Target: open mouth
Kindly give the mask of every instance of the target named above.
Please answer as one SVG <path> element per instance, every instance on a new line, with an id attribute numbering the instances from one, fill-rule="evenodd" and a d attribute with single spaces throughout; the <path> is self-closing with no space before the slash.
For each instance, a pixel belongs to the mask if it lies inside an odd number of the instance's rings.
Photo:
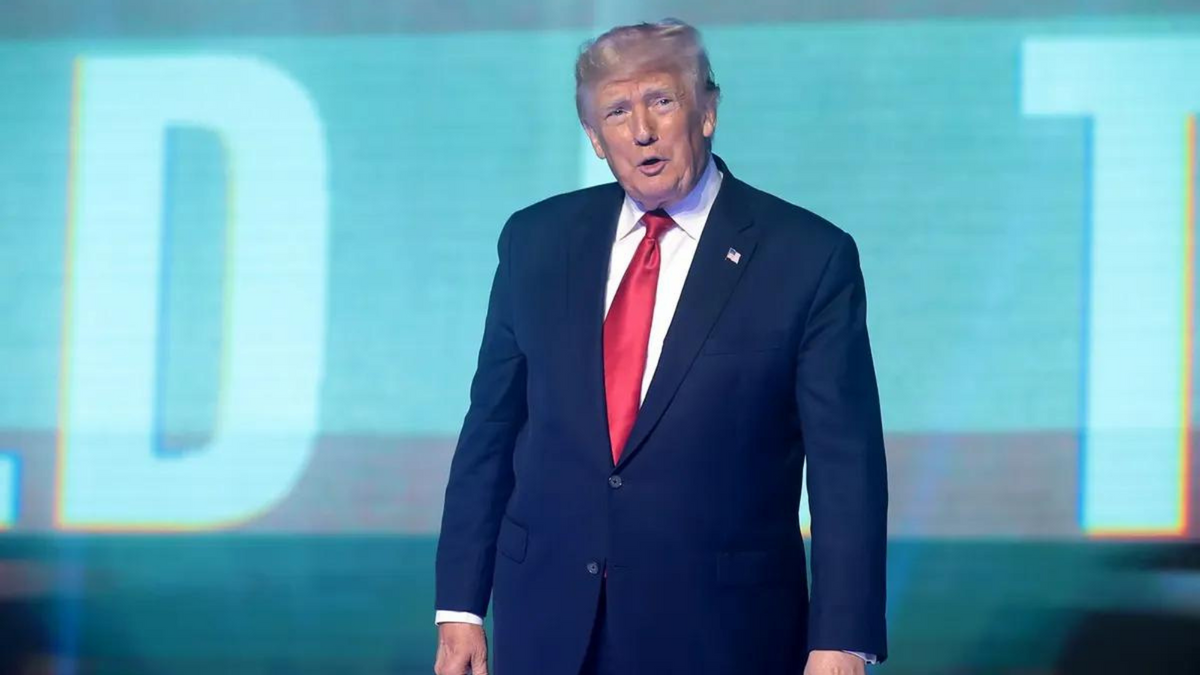
<path id="1" fill-rule="evenodd" d="M 649 175 L 654 175 L 661 171 L 665 165 L 667 160 L 659 157 L 650 157 L 641 161 L 638 166 L 639 170 L 643 173 Z"/>

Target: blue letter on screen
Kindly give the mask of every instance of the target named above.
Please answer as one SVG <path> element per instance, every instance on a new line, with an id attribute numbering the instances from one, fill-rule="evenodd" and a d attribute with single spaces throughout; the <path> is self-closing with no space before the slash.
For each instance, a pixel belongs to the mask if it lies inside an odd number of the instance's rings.
<path id="1" fill-rule="evenodd" d="M 194 56 L 174 58 L 79 58 L 76 63 L 74 216 L 70 225 L 64 329 L 64 388 L 59 463 L 61 475 L 57 525 L 69 529 L 212 529 L 255 517 L 287 495 L 306 465 L 318 426 L 318 398 L 323 369 L 326 302 L 328 203 L 324 138 L 319 115 L 304 89 L 282 71 L 255 58 Z M 174 124 L 201 127 L 220 136 L 228 165 L 224 319 L 217 423 L 210 443 L 196 452 L 174 457 L 155 452 L 156 357 L 159 329 L 165 131 Z"/>

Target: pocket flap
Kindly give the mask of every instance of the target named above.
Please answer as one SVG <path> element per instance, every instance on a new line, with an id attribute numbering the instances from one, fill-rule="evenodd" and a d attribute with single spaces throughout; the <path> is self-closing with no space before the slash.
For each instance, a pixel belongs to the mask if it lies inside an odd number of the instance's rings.
<path id="1" fill-rule="evenodd" d="M 745 551 L 727 551 L 720 554 L 718 564 L 718 579 L 723 585 L 744 586 L 780 583 L 786 579 L 786 557 L 781 550 L 747 550 Z"/>
<path id="2" fill-rule="evenodd" d="M 512 520 L 509 516 L 505 515 L 502 520 L 497 539 L 497 550 L 501 553 L 515 562 L 524 562 L 528 541 L 528 533 L 526 529 Z"/>
<path id="3" fill-rule="evenodd" d="M 763 333 L 748 333 L 729 335 L 712 335 L 704 343 L 702 349 L 705 354 L 741 353 L 772 350 L 780 347 L 783 343 L 783 333 L 778 331 Z"/>

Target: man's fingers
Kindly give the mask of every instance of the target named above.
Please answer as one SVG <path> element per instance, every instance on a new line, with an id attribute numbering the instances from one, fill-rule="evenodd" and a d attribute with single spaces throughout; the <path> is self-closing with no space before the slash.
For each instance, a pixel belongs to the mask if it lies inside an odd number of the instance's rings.
<path id="1" fill-rule="evenodd" d="M 488 675 L 487 655 L 485 651 L 478 651 L 473 654 L 471 660 L 471 671 L 472 675 Z"/>
<path id="2" fill-rule="evenodd" d="M 444 646 L 439 652 L 435 665 L 434 670 L 435 675 L 464 675 L 468 672 L 467 667 L 470 659 L 465 655 L 449 654 Z"/>

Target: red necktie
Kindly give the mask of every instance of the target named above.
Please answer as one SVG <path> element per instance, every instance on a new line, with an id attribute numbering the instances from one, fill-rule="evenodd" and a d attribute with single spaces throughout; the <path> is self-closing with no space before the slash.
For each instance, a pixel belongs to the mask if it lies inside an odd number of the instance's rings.
<path id="1" fill-rule="evenodd" d="M 647 359 L 647 348 L 652 319 L 661 259 L 659 241 L 661 235 L 676 224 L 662 209 L 645 213 L 641 221 L 645 226 L 645 235 L 624 274 L 607 314 L 603 328 L 603 343 L 606 398 L 610 437 L 614 466 L 618 461 L 632 429 L 640 404 L 642 383 Z"/>

